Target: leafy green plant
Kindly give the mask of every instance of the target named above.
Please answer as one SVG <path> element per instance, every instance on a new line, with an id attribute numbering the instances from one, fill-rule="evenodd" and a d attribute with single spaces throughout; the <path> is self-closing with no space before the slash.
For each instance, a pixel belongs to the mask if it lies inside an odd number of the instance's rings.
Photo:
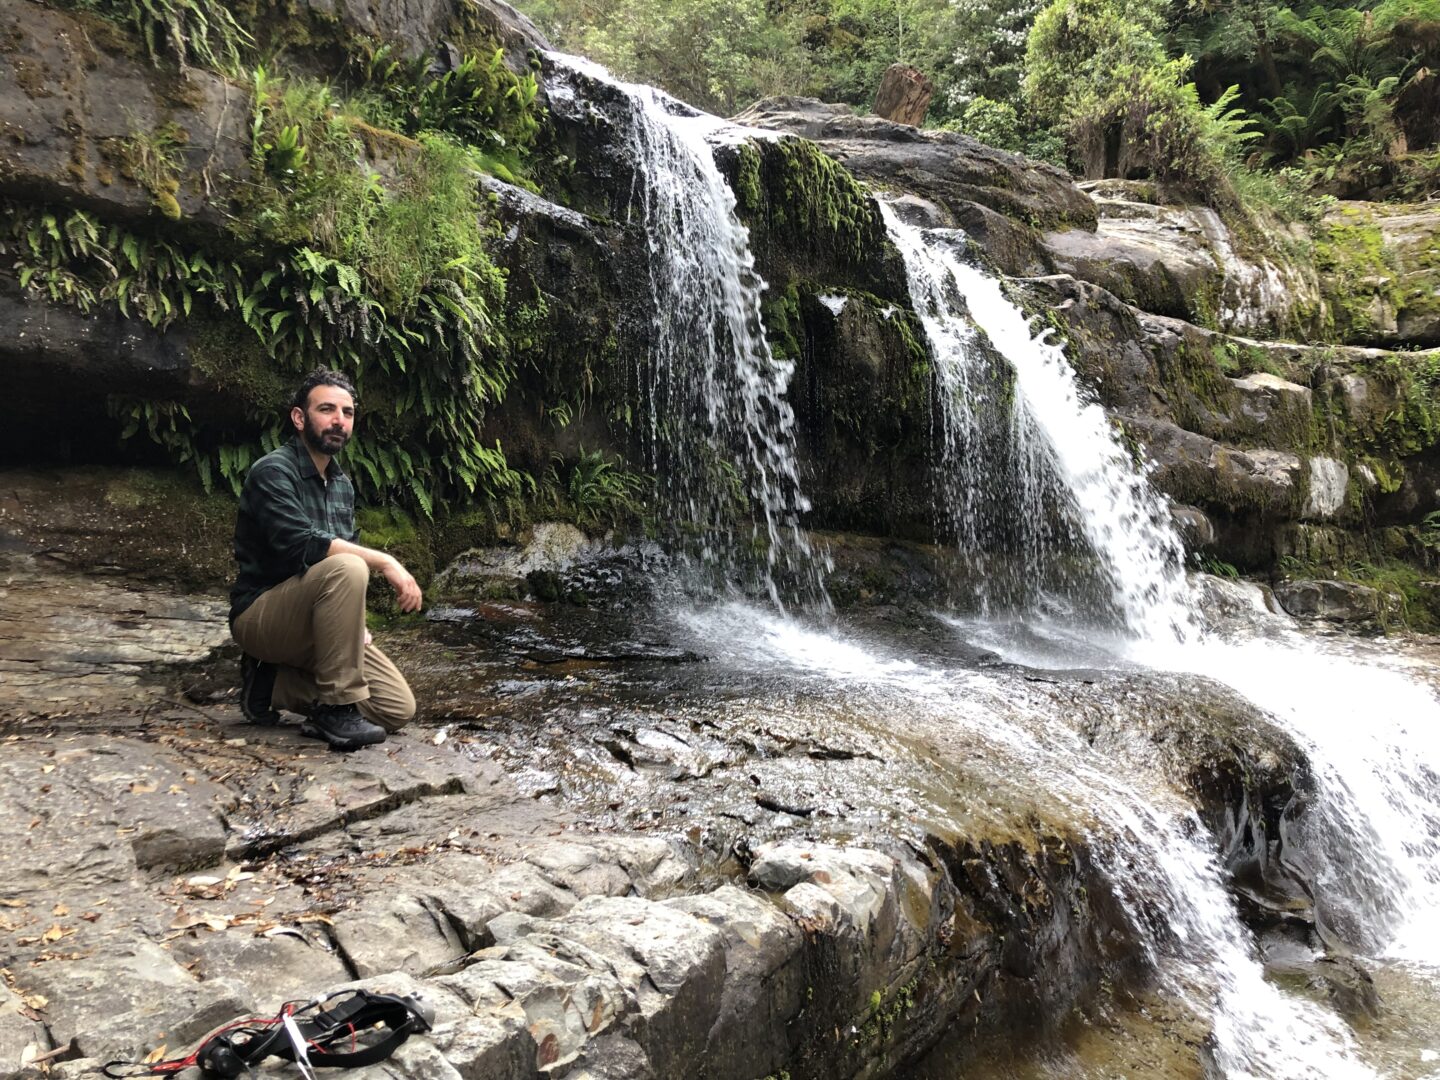
<path id="1" fill-rule="evenodd" d="M 366 415 L 366 438 L 349 452 L 362 485 L 368 480 L 374 491 L 406 491 L 427 514 L 441 492 L 512 491 L 521 483 L 497 445 L 487 445 L 478 438 L 487 405 L 503 394 L 511 373 L 504 352 L 490 344 L 494 332 L 483 297 L 452 276 L 428 282 L 404 315 L 376 301 L 357 268 L 308 247 L 257 260 L 221 259 L 170 240 L 100 223 L 82 211 L 63 212 L 0 203 L 0 252 L 13 259 L 22 286 L 87 311 L 111 302 L 123 313 L 162 330 L 203 303 L 244 323 L 282 370 L 297 374 L 321 363 L 349 370 L 376 401 Z M 178 461 L 195 461 L 205 482 L 213 465 L 229 480 L 237 474 L 238 449 L 225 458 L 217 447 L 200 458 L 198 430 L 182 406 L 134 416 L 135 430 L 173 453 Z M 450 268 L 468 283 L 479 275 L 463 265 Z"/>
<path id="2" fill-rule="evenodd" d="M 253 45 L 253 39 L 239 23 L 224 0 L 68 0 L 72 5 L 89 8 L 135 30 L 153 63 L 173 60 L 183 70 L 191 63 L 233 74 L 241 68 L 241 55 Z"/>
<path id="3" fill-rule="evenodd" d="M 498 47 L 485 53 L 467 52 L 452 69 L 434 74 L 428 56 L 408 61 L 396 57 L 390 45 L 383 45 L 357 63 L 371 118 L 413 138 L 424 132 L 442 132 L 476 149 L 478 163 L 508 182 L 522 182 L 521 154 L 533 141 L 540 128 L 535 106 L 539 86 L 531 73 L 516 74 L 506 66 L 503 50 Z"/>
<path id="4" fill-rule="evenodd" d="M 648 484 L 639 474 L 624 470 L 619 462 L 608 460 L 602 451 L 587 452 L 582 447 L 578 459 L 571 468 L 563 483 L 564 496 L 579 525 L 617 524 L 624 519 L 637 517 L 641 509 L 641 497 Z M 557 489 L 562 488 L 558 468 L 564 462 L 557 457 L 556 465 L 552 466 L 551 484 Z"/>

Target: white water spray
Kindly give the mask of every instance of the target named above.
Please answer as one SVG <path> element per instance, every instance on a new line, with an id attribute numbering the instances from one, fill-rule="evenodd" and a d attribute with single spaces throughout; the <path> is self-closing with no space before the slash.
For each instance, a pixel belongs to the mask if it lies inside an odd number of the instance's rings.
<path id="1" fill-rule="evenodd" d="M 1130 461 L 1100 405 L 1084 396 L 1061 348 L 1032 332 L 1027 317 L 1003 295 L 998 281 L 964 262 L 954 249 L 964 236 L 951 230 L 922 230 L 902 222 L 893 207 L 880 203 L 891 237 L 905 258 L 913 302 L 925 326 L 941 386 L 945 439 L 940 466 L 967 518 L 976 523 L 998 516 L 1020 530 L 1024 575 L 1055 578 L 1043 562 L 1062 557 L 1043 530 L 1058 515 L 1084 537 L 1125 628 L 1135 636 L 1160 640 L 1192 637 L 1195 625 L 1182 567 L 1183 548 L 1162 504 Z M 1016 395 L 1008 418 L 1013 480 L 998 484 L 992 471 L 975 467 L 972 449 L 996 438 L 980 408 L 994 389 L 976 383 L 988 383 L 976 326 L 1013 371 Z M 977 524 L 961 528 L 961 545 L 979 541 Z"/>
<path id="2" fill-rule="evenodd" d="M 629 211 L 637 215 L 647 237 L 651 316 L 638 373 L 645 404 L 644 431 L 648 463 L 658 479 L 672 528 L 695 538 L 694 547 L 702 561 L 731 574 L 742 572 L 746 553 L 756 540 L 765 553 L 759 582 L 776 606 L 783 608 L 780 589 L 804 602 L 827 607 L 821 568 L 798 521 L 809 505 L 801 490 L 794 448 L 794 412 L 785 396 L 794 365 L 773 355 L 763 331 L 760 303 L 765 284 L 756 271 L 747 231 L 736 215 L 736 199 L 716 165 L 707 137 L 724 124 L 649 86 L 619 82 L 599 66 L 580 58 L 550 54 L 549 61 L 563 75 L 607 87 L 614 101 L 610 120 L 623 132 L 634 177 Z M 737 538 L 733 522 L 745 513 L 747 500 L 755 520 L 752 538 Z"/>
<path id="3" fill-rule="evenodd" d="M 1212 1017 L 1212 1058 L 1222 1075 L 1240 1080 L 1366 1080 L 1376 1075 L 1356 1059 L 1353 1042 L 1338 1017 L 1326 1009 L 1287 995 L 1268 981 L 1236 911 L 1217 861 L 1217 843 L 1191 809 L 1155 779 L 1118 772 L 1109 750 L 1095 750 L 1079 732 L 1056 717 L 1035 714 L 1033 703 L 1016 703 L 1014 685 L 974 671 L 960 671 L 877 654 L 858 642 L 736 605 L 686 615 L 686 621 L 702 640 L 725 643 L 721 655 L 748 672 L 784 666 L 802 675 L 820 677 L 848 695 L 864 692 L 881 718 L 894 708 L 894 730 L 924 741 L 931 726 L 966 731 L 981 739 L 1001 769 L 1037 786 L 1073 809 L 1075 821 L 1100 823 L 1085 829 L 1092 855 L 1114 888 L 1162 985 L 1199 1015 Z"/>

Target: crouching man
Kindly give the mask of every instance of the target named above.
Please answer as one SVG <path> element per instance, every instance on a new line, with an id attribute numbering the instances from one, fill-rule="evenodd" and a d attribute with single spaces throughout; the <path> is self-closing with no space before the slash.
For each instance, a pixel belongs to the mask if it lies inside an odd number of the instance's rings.
<path id="1" fill-rule="evenodd" d="M 291 442 L 257 460 L 249 471 L 241 497 L 233 546 L 239 570 L 231 594 L 230 629 L 243 650 L 241 708 L 250 723 L 278 723 L 277 706 L 307 715 L 301 732 L 344 752 L 380 742 L 415 715 L 414 696 L 398 669 L 372 641 L 365 624 L 366 589 L 371 572 L 381 573 L 395 591 L 401 612 L 419 610 L 423 596 L 414 578 L 393 556 L 356 544 L 353 485 L 334 459 L 351 438 L 357 413 L 354 387 L 342 373 L 318 369 L 309 375 L 296 392 L 289 415 L 296 432 Z"/>

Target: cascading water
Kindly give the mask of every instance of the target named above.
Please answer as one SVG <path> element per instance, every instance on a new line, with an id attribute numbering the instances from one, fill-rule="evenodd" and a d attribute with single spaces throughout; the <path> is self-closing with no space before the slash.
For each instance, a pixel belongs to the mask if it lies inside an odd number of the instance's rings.
<path id="1" fill-rule="evenodd" d="M 551 53 L 548 60 L 562 77 L 580 77 L 608 88 L 620 107 L 610 119 L 624 133 L 634 177 L 629 212 L 636 215 L 647 236 L 651 315 L 637 375 L 644 401 L 643 442 L 649 465 L 659 484 L 663 516 L 704 564 L 732 577 L 746 573 L 754 546 L 764 548 L 757 582 L 782 609 L 782 593 L 807 605 L 828 606 L 820 563 L 798 521 L 809 505 L 802 492 L 794 448 L 794 413 L 785 395 L 794 366 L 774 356 L 764 335 L 760 303 L 765 284 L 755 269 L 746 229 L 736 216 L 736 198 L 717 167 L 706 137 L 723 124 L 650 86 L 621 83 L 590 61 Z M 748 515 L 755 521 L 750 537 L 737 536 L 734 523 Z"/>
<path id="2" fill-rule="evenodd" d="M 1276 713 L 1316 759 L 1322 796 L 1305 821 L 1316 832 L 1316 886 L 1349 900 L 1332 921 L 1351 939 L 1431 964 L 1440 959 L 1425 922 L 1440 890 L 1433 791 L 1440 754 L 1402 761 L 1408 735 L 1395 724 L 1374 753 L 1346 755 L 1339 727 L 1287 717 L 1278 680 L 1265 687 L 1258 663 L 1224 666 L 1216 641 L 1203 639 L 1181 565 L 1182 549 L 1164 510 L 1096 404 L 1086 400 L 1061 350 L 1037 335 L 995 281 L 961 259 L 961 233 L 911 228 L 881 204 L 892 238 L 905 257 L 913 302 L 931 341 L 941 407 L 938 422 L 943 523 L 971 561 L 985 615 L 1043 611 L 1122 631 L 1110 649 L 1130 661 L 1218 676 Z M 778 608 L 782 595 L 824 599 L 820 569 L 797 522 L 806 508 L 793 448 L 794 415 L 785 397 L 792 369 L 772 355 L 764 337 L 759 302 L 763 289 L 730 193 L 706 143 L 721 124 L 648 87 L 624 85 L 587 62 L 551 56 L 559 80 L 588 80 L 609 89 L 608 118 L 626 138 L 634 179 L 629 208 L 646 230 L 652 315 L 636 375 L 644 405 L 643 441 L 669 516 L 702 562 L 734 576 L 749 538 L 765 549 L 757 580 Z M 1041 735 L 991 726 L 986 736 L 1024 750 L 1016 766 L 1098 823 L 1090 838 L 1138 927 L 1152 925 L 1151 958 L 1164 983 L 1213 1020 L 1213 1064 L 1227 1077 L 1365 1077 L 1348 1033 L 1335 1014 L 1269 983 L 1225 888 L 1213 838 L 1175 797 L 1116 775 L 1113 765 L 1058 728 Z M 744 625 L 719 636 L 748 641 L 757 622 L 772 627 L 756 643 L 842 680 L 859 671 L 888 682 L 906 701 L 938 709 L 950 724 L 966 721 L 956 701 L 978 691 L 911 664 L 880 663 L 854 649 L 837 658 L 835 638 L 743 610 Z M 746 501 L 754 513 L 754 536 L 737 536 L 730 523 Z M 1406 707 L 1440 720 L 1433 698 L 1423 694 Z M 1398 768 L 1403 782 L 1394 787 L 1384 773 Z M 1377 814 L 1376 803 L 1391 807 L 1393 820 Z M 575 93 L 557 82 L 551 98 Z"/>
<path id="3" fill-rule="evenodd" d="M 1119 445 L 1099 405 L 1085 402 L 1061 349 L 1032 334 L 1027 318 L 1003 296 L 999 283 L 957 257 L 963 238 L 951 231 L 913 229 L 882 203 L 891 234 L 906 259 L 915 304 L 929 333 L 947 409 L 957 412 L 944 429 L 982 438 L 972 385 L 983 356 L 972 322 L 1013 370 L 1016 390 L 1011 424 L 1011 460 L 1024 463 L 998 491 L 969 455 L 946 452 L 944 465 L 963 474 L 945 481 L 969 514 L 1014 513 L 1034 519 L 1046 498 L 1057 499 L 1073 531 L 1084 537 L 1129 636 L 1111 645 L 1115 656 L 1158 669 L 1201 673 L 1233 687 L 1272 715 L 1279 726 L 1305 749 L 1315 772 L 1316 795 L 1291 828 L 1292 855 L 1314 889 L 1319 930 L 1327 942 L 1440 969 L 1440 936 L 1431 925 L 1440 905 L 1440 708 L 1433 693 L 1392 671 L 1381 671 L 1323 650 L 1289 630 L 1243 643 L 1199 631 L 1195 598 L 1181 570 L 1181 547 L 1158 499 Z M 1194 905 L 1180 904 L 1174 922 L 1204 936 L 1235 977 L 1224 981 L 1216 1001 L 1217 1063 L 1227 1075 L 1335 1075 L 1355 1069 L 1334 1019 L 1326 1017 L 1330 1046 L 1315 1060 L 1313 1047 L 1281 1035 L 1315 1029 L 1311 1005 L 1286 999 L 1264 982 L 1233 916 L 1198 918 Z M 1054 578 L 1042 564 L 1056 554 L 1042 536 L 1022 547 L 1036 578 Z M 1253 1010 L 1265 998 L 1272 1046 L 1256 1044 Z M 1150 831 L 1166 832 L 1164 821 L 1150 820 Z M 1028 649 L 1011 658 L 1037 663 Z M 1395 713 L 1375 716 L 1379 701 Z"/>
<path id="4" fill-rule="evenodd" d="M 1092 857 L 1113 885 L 1163 987 L 1197 1014 L 1212 1018 L 1212 1061 L 1222 1076 L 1289 1080 L 1362 1080 L 1376 1075 L 1356 1058 L 1354 1045 L 1341 1020 L 1325 1008 L 1288 996 L 1268 981 L 1228 892 L 1216 856 L 1218 845 L 1194 813 L 1164 782 L 1139 770 L 1118 769 L 1110 750 L 1096 751 L 1078 729 L 1037 709 L 1038 703 L 1017 702 L 1014 685 L 987 676 L 876 655 L 855 641 L 737 606 L 690 616 L 703 640 L 728 642 L 731 658 L 746 670 L 759 671 L 778 663 L 839 686 L 845 694 L 865 693 L 869 710 L 882 717 L 892 708 L 907 731 L 922 741 L 933 727 L 971 732 L 986 748 L 985 758 L 1019 783 L 1034 785 L 1069 808 L 1087 836 Z"/>
<path id="5" fill-rule="evenodd" d="M 1131 634 L 1156 639 L 1191 636 L 1194 622 L 1182 568 L 1183 550 L 1160 502 L 1130 462 L 1099 404 L 1085 401 L 1062 349 L 1032 334 L 1026 317 L 1002 295 L 998 282 L 962 261 L 956 249 L 964 244 L 964 235 L 952 230 L 921 230 L 902 221 L 893 207 L 882 201 L 880 207 L 893 241 L 905 259 L 913 302 L 929 337 L 940 390 L 943 434 L 937 486 L 946 498 L 963 552 L 984 548 L 997 526 L 1010 530 L 1009 550 L 1019 556 L 1020 567 L 1005 580 L 1063 588 L 1071 604 L 1099 579 L 1112 613 Z M 1013 401 L 995 402 L 998 382 L 990 352 L 977 339 L 977 326 L 1006 363 L 1013 381 Z M 1033 608 L 1037 597 L 1013 594 L 1005 598 Z"/>

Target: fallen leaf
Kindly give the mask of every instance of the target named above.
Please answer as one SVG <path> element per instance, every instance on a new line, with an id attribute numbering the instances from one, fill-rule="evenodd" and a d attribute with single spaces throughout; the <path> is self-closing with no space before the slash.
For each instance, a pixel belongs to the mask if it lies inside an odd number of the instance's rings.
<path id="1" fill-rule="evenodd" d="M 41 769 L 42 774 L 48 774 L 55 771 L 56 765 L 52 764 L 47 764 L 42 766 Z"/>
<path id="2" fill-rule="evenodd" d="M 26 996 L 22 999 L 25 1005 L 31 1009 L 40 1010 L 45 1008 L 48 1004 L 48 1000 L 44 995 L 38 994 L 31 994 Z"/>
<path id="3" fill-rule="evenodd" d="M 154 782 L 146 782 L 136 781 L 131 784 L 129 789 L 131 793 L 138 794 L 143 794 L 152 793 L 158 790 L 158 785 Z"/>
<path id="4" fill-rule="evenodd" d="M 28 901 L 5 898 L 0 900 L 0 907 L 15 908 L 23 908 L 28 906 Z"/>
<path id="5" fill-rule="evenodd" d="M 70 909 L 62 902 L 56 904 L 52 912 L 53 915 L 57 917 L 62 917 L 67 915 L 70 913 Z"/>
<path id="6" fill-rule="evenodd" d="M 55 924 L 41 935 L 41 940 L 47 944 L 52 944 L 59 941 L 63 938 L 76 933 L 76 929 L 63 927 L 59 923 Z"/>
<path id="7" fill-rule="evenodd" d="M 152 1064 L 164 1060 L 168 1048 L 165 1044 L 161 1044 L 143 1058 L 143 1064 Z"/>
<path id="8" fill-rule="evenodd" d="M 221 884 L 224 879 L 215 876 L 205 875 L 195 875 L 186 880 L 186 886 L 193 888 L 205 888 L 215 886 Z"/>
<path id="9" fill-rule="evenodd" d="M 245 738 L 241 738 L 223 740 L 225 745 L 235 747 L 242 747 L 248 744 Z"/>
<path id="10" fill-rule="evenodd" d="M 98 920 L 101 916 L 100 912 L 88 911 L 81 914 L 79 918 L 85 921 L 93 923 Z"/>

